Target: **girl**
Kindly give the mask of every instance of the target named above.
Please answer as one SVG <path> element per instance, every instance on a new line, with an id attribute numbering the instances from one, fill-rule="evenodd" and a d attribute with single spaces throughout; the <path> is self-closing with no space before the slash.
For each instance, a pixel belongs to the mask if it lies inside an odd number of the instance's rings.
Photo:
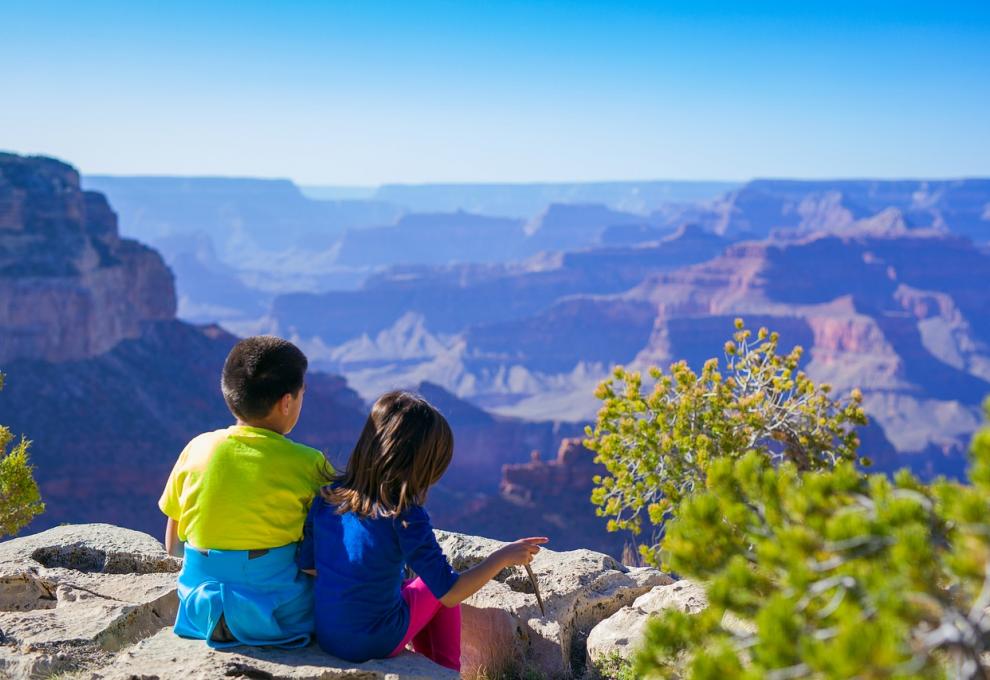
<path id="1" fill-rule="evenodd" d="M 460 602 L 469 597 L 506 566 L 529 564 L 547 538 L 529 538 L 505 545 L 476 566 L 458 575 L 451 567 L 435 539 L 429 517 L 423 506 L 429 488 L 441 478 L 452 458 L 453 436 L 445 418 L 421 397 L 398 390 L 384 395 L 377 400 L 343 474 L 338 474 L 314 501 L 306 521 L 298 566 L 315 575 L 316 635 L 321 648 L 334 656 L 356 662 L 398 655 L 411 641 L 415 650 L 449 669 L 460 670 Z M 403 582 L 404 566 L 409 565 L 418 578 Z"/>

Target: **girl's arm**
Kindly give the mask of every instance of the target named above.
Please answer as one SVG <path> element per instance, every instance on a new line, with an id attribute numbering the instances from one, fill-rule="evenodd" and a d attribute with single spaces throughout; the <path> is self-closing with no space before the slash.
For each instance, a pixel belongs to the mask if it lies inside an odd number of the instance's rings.
<path id="1" fill-rule="evenodd" d="M 474 594 L 503 569 L 509 566 L 529 564 L 533 558 L 540 550 L 540 545 L 549 542 L 547 537 L 532 537 L 518 540 L 497 550 L 479 564 L 461 573 L 452 587 L 439 601 L 446 607 L 453 607 Z"/>
<path id="2" fill-rule="evenodd" d="M 164 543 L 166 551 L 171 555 L 177 557 L 183 557 L 184 551 L 184 546 L 178 536 L 178 523 L 170 517 L 167 520 Z"/>

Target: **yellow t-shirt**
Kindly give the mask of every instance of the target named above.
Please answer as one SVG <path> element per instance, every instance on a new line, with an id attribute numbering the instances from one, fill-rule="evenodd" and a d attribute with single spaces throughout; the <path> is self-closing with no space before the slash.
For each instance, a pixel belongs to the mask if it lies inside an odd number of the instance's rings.
<path id="1" fill-rule="evenodd" d="M 301 540 L 304 521 L 310 504 L 317 490 L 327 482 L 332 469 L 320 451 L 294 442 L 270 430 L 245 426 L 234 426 L 195 437 L 182 451 L 169 477 L 159 503 L 161 511 L 178 523 L 178 538 L 202 549 L 246 550 L 278 547 Z"/>

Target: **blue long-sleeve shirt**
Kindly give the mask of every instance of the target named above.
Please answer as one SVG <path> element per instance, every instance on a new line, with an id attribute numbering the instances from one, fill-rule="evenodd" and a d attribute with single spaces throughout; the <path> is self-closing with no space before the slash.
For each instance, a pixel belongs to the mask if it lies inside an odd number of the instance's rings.
<path id="1" fill-rule="evenodd" d="M 388 656 L 400 642 L 409 625 L 409 609 L 400 594 L 406 564 L 423 580 L 436 599 L 442 598 L 459 578 L 436 541 L 427 511 L 419 506 L 409 507 L 400 517 L 371 519 L 351 513 L 337 514 L 336 508 L 318 496 L 313 502 L 304 526 L 304 535 L 298 557 L 299 568 L 318 570 L 315 585 L 315 624 L 317 641 L 326 652 L 343 659 L 356 662 Z"/>

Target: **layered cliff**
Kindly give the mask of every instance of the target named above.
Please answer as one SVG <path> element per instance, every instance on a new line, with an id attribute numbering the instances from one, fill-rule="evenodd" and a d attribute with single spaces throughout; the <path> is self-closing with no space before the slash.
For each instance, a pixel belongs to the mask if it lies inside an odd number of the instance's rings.
<path id="1" fill-rule="evenodd" d="M 173 319 L 176 305 L 172 275 L 157 252 L 119 236 L 116 216 L 101 194 L 81 190 L 78 173 L 72 167 L 54 159 L 0 154 L 0 363 L 20 359 L 39 359 L 55 362 L 90 358 L 106 352 L 123 340 L 140 337 L 144 322 Z"/>

